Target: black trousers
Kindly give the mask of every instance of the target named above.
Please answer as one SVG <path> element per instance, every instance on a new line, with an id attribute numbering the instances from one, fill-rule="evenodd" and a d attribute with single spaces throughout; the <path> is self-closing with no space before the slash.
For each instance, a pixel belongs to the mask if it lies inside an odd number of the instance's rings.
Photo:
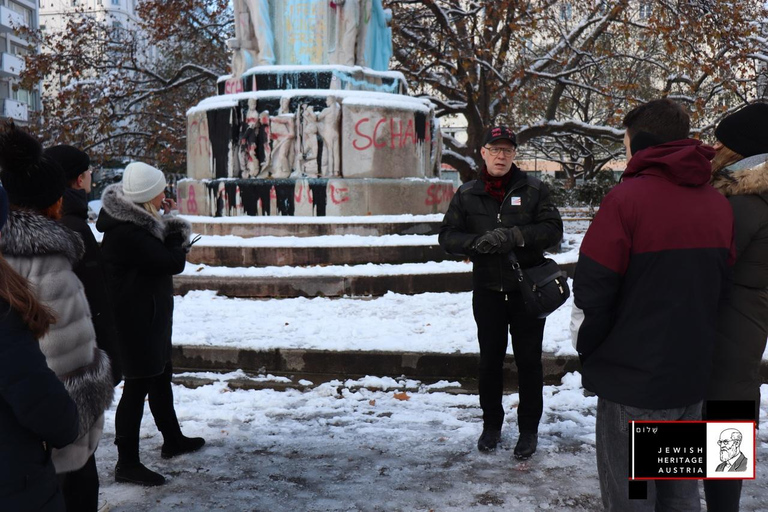
<path id="1" fill-rule="evenodd" d="M 58 479 L 61 490 L 64 497 L 65 504 L 67 512 L 96 512 L 98 508 L 99 486 L 99 479 L 94 455 L 93 453 L 84 466 L 78 470 L 58 475 Z"/>
<path id="2" fill-rule="evenodd" d="M 503 365 L 508 343 L 508 333 L 511 334 L 512 345 L 519 378 L 519 390 L 518 423 L 520 432 L 529 432 L 536 433 L 543 410 L 543 392 L 542 344 L 545 319 L 538 319 L 525 313 L 523 299 L 519 292 L 500 292 L 478 289 L 473 291 L 473 310 L 477 328 L 480 353 L 479 382 L 479 394 L 485 428 L 501 429 L 504 418 L 504 411 L 502 406 L 503 384 Z"/>
<path id="3" fill-rule="evenodd" d="M 123 393 L 116 411 L 115 423 L 116 437 L 121 438 L 139 439 L 141 421 L 143 416 L 145 398 L 149 395 L 149 406 L 157 427 L 165 435 L 176 435 L 180 430 L 173 403 L 173 395 L 171 383 L 172 373 L 172 366 L 168 362 L 162 374 L 147 378 L 125 379 Z"/>

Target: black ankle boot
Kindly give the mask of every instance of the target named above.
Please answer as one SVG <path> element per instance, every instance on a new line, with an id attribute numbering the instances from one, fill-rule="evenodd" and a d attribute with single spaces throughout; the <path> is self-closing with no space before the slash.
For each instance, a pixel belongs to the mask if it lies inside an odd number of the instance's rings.
<path id="1" fill-rule="evenodd" d="M 537 446 L 537 433 L 533 432 L 521 432 L 518 441 L 514 450 L 514 457 L 520 460 L 527 460 L 535 453 Z"/>
<path id="2" fill-rule="evenodd" d="M 150 470 L 140 463 L 121 463 L 119 460 L 115 468 L 115 482 L 129 483 L 146 486 L 158 486 L 165 484 L 165 478 L 160 474 Z"/>
<path id="3" fill-rule="evenodd" d="M 139 439 L 116 436 L 115 440 L 118 450 L 118 460 L 115 470 L 115 481 L 118 482 L 130 483 L 147 486 L 156 486 L 165 484 L 165 478 L 161 475 L 150 470 L 141 463 L 139 457 Z"/>
<path id="4" fill-rule="evenodd" d="M 501 435 L 500 429 L 484 428 L 480 437 L 477 443 L 478 450 L 483 452 L 487 452 L 495 450 L 497 446 L 500 441 Z"/>
<path id="5" fill-rule="evenodd" d="M 168 459 L 183 454 L 197 451 L 203 447 L 205 443 L 204 439 L 200 437 L 189 438 L 180 433 L 172 437 L 166 437 L 161 449 L 161 457 Z"/>

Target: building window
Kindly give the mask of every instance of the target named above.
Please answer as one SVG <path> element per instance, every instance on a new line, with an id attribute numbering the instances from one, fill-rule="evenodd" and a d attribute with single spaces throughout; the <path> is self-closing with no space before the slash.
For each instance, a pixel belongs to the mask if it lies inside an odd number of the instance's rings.
<path id="1" fill-rule="evenodd" d="M 10 53 L 23 58 L 25 56 L 29 54 L 30 52 L 28 48 L 23 46 L 18 45 L 12 42 L 10 44 Z"/>
<path id="2" fill-rule="evenodd" d="M 119 6 L 120 4 L 120 0 L 112 0 L 112 5 Z"/>
<path id="3" fill-rule="evenodd" d="M 639 10 L 639 14 L 641 19 L 646 19 L 650 18 L 652 9 L 651 2 L 641 2 L 640 5 Z"/>
<path id="4" fill-rule="evenodd" d="M 28 27 L 32 27 L 32 10 L 22 5 L 12 1 L 8 1 L 8 7 L 13 11 L 20 14 L 24 17 L 24 22 Z"/>

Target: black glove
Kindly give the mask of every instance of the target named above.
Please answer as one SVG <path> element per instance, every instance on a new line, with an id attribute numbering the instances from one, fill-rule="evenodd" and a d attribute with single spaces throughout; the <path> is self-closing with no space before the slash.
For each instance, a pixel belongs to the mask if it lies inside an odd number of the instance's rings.
<path id="1" fill-rule="evenodd" d="M 494 254 L 498 253 L 505 254 L 511 252 L 516 245 L 515 240 L 511 233 L 509 228 L 499 227 L 488 233 L 496 242 L 489 252 Z"/>
<path id="2" fill-rule="evenodd" d="M 479 236 L 474 240 L 472 246 L 474 250 L 481 254 L 487 254 L 491 252 L 499 242 L 497 238 L 493 231 L 489 231 Z"/>
<path id="3" fill-rule="evenodd" d="M 504 231 L 504 228 L 498 228 L 484 233 L 476 238 L 473 244 L 474 249 L 481 254 L 494 254 L 512 251 L 512 247 L 509 244 L 509 238 Z"/>

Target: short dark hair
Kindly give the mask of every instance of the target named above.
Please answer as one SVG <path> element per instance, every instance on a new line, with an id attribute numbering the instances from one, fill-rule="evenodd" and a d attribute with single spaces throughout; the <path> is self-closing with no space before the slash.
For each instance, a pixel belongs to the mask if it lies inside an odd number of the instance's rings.
<path id="1" fill-rule="evenodd" d="M 659 144 L 687 138 L 690 130 L 690 117 L 684 108 L 679 104 L 671 100 L 664 98 L 647 102 L 635 108 L 625 115 L 622 123 L 626 128 L 631 139 L 640 132 L 645 132 L 653 136 Z"/>

